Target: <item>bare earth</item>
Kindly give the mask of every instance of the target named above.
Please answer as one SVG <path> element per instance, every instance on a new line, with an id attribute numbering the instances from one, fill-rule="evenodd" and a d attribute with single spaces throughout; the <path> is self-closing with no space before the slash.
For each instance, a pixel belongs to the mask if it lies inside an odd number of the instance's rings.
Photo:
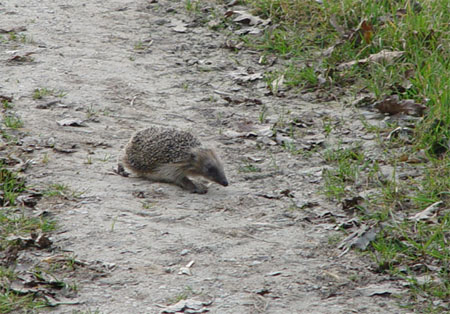
<path id="1" fill-rule="evenodd" d="M 370 294 L 377 287 L 398 288 L 394 282 L 371 271 L 369 262 L 352 251 L 340 258 L 336 243 L 328 241 L 341 234 L 335 231 L 335 217 L 346 217 L 339 205 L 328 201 L 321 195 L 323 162 L 319 154 L 338 138 L 345 143 L 370 138 L 359 125 L 356 112 L 335 103 L 308 103 L 303 96 L 287 93 L 287 97 L 269 96 L 262 80 L 238 84 L 232 73 L 261 73 L 267 68 L 258 64 L 259 54 L 246 50 L 234 52 L 222 47 L 227 38 L 222 34 L 211 30 L 184 9 L 185 1 L 133 1 L 5 0 L 0 5 L 0 29 L 24 26 L 26 41 L 1 51 L 0 93 L 11 95 L 28 135 L 21 146 L 34 150 L 21 157 L 35 162 L 27 171 L 28 183 L 44 189 L 53 184 L 67 184 L 76 195 L 72 200 L 42 201 L 38 207 L 52 212 L 61 226 L 53 238 L 55 246 L 74 253 L 81 260 L 115 264 L 115 268 L 104 276 L 80 275 L 74 279 L 78 284 L 77 305 L 62 305 L 53 309 L 53 313 L 71 313 L 76 310 L 106 313 L 158 313 L 184 293 L 189 299 L 204 300 L 210 313 L 401 313 L 395 298 Z M 204 142 L 216 148 L 224 162 L 230 186 L 225 188 L 212 183 L 206 195 L 189 194 L 175 186 L 150 182 L 134 177 L 122 177 L 113 172 L 118 154 L 133 132 L 152 124 L 176 127 L 192 131 Z M 298 129 L 303 135 L 296 144 L 307 147 L 321 144 L 309 154 L 293 154 L 263 135 L 276 122 L 291 122 L 294 118 L 307 123 Z M 328 118 L 339 122 L 330 137 L 324 138 L 324 123 Z M 81 119 L 85 127 L 61 126 L 56 122 L 69 118 Z M 32 61 L 14 64 L 9 59 L 32 51 Z M 54 92 L 41 99 L 32 99 L 35 88 L 46 88 Z M 222 98 L 226 93 L 235 98 L 249 98 L 241 103 L 230 103 Z M 192 261 L 193 265 L 184 274 L 179 271 Z M 184 33 L 178 22 L 188 24 Z M 262 118 L 263 106 L 268 110 Z M 306 206 L 296 210 L 293 205 Z"/>

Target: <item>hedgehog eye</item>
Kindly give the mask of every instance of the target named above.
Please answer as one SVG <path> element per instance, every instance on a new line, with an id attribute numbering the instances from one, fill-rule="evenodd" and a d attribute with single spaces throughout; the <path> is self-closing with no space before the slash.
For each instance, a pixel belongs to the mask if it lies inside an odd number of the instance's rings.
<path id="1" fill-rule="evenodd" d="M 216 173 L 216 168 L 214 166 L 211 166 L 207 167 L 207 171 L 209 174 L 213 174 Z"/>

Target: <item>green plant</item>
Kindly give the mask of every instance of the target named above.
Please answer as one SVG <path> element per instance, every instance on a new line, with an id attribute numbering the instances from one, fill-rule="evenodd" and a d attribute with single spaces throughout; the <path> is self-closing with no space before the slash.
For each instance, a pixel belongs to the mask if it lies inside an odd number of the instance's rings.
<path id="1" fill-rule="evenodd" d="M 0 163 L 0 190 L 2 193 L 2 197 L 0 198 L 0 202 L 1 206 L 11 206 L 15 205 L 15 202 L 18 195 L 25 190 L 25 184 L 22 180 L 18 178 L 17 174 L 7 169 L 3 163 Z"/>
<path id="2" fill-rule="evenodd" d="M 14 108 L 14 104 L 10 102 L 7 100 L 3 100 L 2 103 L 3 109 L 7 110 L 10 109 Z"/>
<path id="3" fill-rule="evenodd" d="M 22 128 L 24 124 L 20 117 L 19 117 L 15 115 L 5 115 L 4 118 L 3 122 L 6 127 L 13 129 L 17 129 Z"/>

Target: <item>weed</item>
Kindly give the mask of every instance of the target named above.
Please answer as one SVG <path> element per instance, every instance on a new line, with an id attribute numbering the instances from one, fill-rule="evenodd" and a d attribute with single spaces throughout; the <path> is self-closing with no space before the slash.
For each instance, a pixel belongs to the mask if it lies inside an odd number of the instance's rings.
<path id="1" fill-rule="evenodd" d="M 265 123 L 266 121 L 266 117 L 268 109 L 266 105 L 262 105 L 261 110 L 259 116 L 259 122 L 261 123 Z"/>
<path id="2" fill-rule="evenodd" d="M 245 165 L 240 167 L 239 166 L 239 171 L 242 172 L 246 173 L 247 172 L 261 172 L 261 168 L 253 165 L 249 163 L 245 163 Z"/>
<path id="3" fill-rule="evenodd" d="M 185 8 L 188 12 L 199 13 L 200 9 L 200 5 L 199 5 L 198 1 L 192 0 L 185 0 Z"/>
<path id="4" fill-rule="evenodd" d="M 69 185 L 61 183 L 57 183 L 53 184 L 50 184 L 47 189 L 43 191 L 43 195 L 47 197 L 52 197 L 71 198 L 77 198 L 82 196 L 86 191 L 74 190 L 72 190 L 69 186 Z"/>
<path id="5" fill-rule="evenodd" d="M 182 292 L 173 297 L 167 300 L 169 304 L 174 304 L 182 300 L 184 300 L 194 295 L 197 295 L 190 286 L 186 286 Z"/>
<path id="6" fill-rule="evenodd" d="M 47 164 L 49 161 L 49 157 L 48 153 L 44 153 L 44 154 L 41 161 L 43 164 Z"/>
<path id="7" fill-rule="evenodd" d="M 0 189 L 2 196 L 0 199 L 1 206 L 11 206 L 15 205 L 16 198 L 21 192 L 25 190 L 25 185 L 23 180 L 19 179 L 15 173 L 9 170 L 0 162 Z"/>
<path id="8" fill-rule="evenodd" d="M 53 90 L 45 88 L 38 88 L 34 90 L 32 97 L 35 100 L 44 98 L 46 96 L 53 95 Z"/>
<path id="9" fill-rule="evenodd" d="M 135 43 L 134 48 L 134 50 L 139 51 L 141 51 L 145 49 L 144 44 L 142 41 L 137 41 L 139 42 Z"/>
<path id="10" fill-rule="evenodd" d="M 115 225 L 118 219 L 118 216 L 116 216 L 113 218 L 113 222 L 112 220 L 110 231 L 113 232 L 114 232 Z"/>
<path id="11" fill-rule="evenodd" d="M 154 205 L 155 204 L 150 202 L 144 201 L 142 203 L 142 208 L 145 209 L 149 209 L 153 207 Z"/>
<path id="12" fill-rule="evenodd" d="M 2 103 L 3 110 L 4 109 L 6 110 L 14 108 L 14 104 L 13 104 L 10 102 L 6 100 L 3 100 Z"/>
<path id="13" fill-rule="evenodd" d="M 13 129 L 17 129 L 22 128 L 24 124 L 20 117 L 19 117 L 15 115 L 5 115 L 4 118 L 3 122 L 6 127 Z"/>
<path id="14" fill-rule="evenodd" d="M 56 92 L 55 91 L 55 96 L 59 98 L 63 98 L 63 97 L 67 96 L 67 93 L 61 90 Z"/>

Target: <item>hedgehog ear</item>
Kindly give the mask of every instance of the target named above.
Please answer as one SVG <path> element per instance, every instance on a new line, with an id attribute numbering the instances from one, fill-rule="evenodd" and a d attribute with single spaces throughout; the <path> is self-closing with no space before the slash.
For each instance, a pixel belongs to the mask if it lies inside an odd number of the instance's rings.
<path id="1" fill-rule="evenodd" d="M 197 161 L 198 159 L 198 153 L 197 151 L 194 151 L 190 152 L 190 159 L 193 161 Z"/>

